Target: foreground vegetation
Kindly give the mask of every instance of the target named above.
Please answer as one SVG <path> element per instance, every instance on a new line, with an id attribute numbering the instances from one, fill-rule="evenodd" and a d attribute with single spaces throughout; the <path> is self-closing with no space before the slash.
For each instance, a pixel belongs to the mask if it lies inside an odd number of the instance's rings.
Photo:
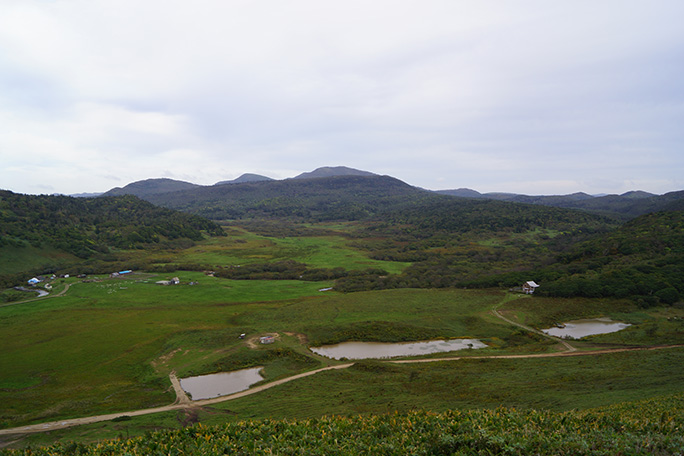
<path id="1" fill-rule="evenodd" d="M 40 449 L 7 452 L 7 454 L 46 455 L 178 454 L 191 455 L 226 454 L 244 455 L 255 454 L 383 455 L 499 455 L 614 455 L 619 454 L 642 455 L 670 455 L 683 454 L 684 396 L 679 395 L 630 405 L 628 413 L 618 409 L 606 409 L 597 411 L 556 413 L 541 411 L 520 411 L 513 409 L 454 411 L 439 413 L 422 412 L 394 413 L 370 416 L 328 417 L 305 420 L 281 420 L 249 421 L 213 426 L 196 425 L 182 430 L 154 432 L 128 440 L 111 440 L 89 445 L 70 442 Z"/>

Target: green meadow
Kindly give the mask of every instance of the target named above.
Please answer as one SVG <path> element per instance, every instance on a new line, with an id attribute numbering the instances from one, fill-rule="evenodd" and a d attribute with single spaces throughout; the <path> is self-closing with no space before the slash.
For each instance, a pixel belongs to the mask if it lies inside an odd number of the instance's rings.
<path id="1" fill-rule="evenodd" d="M 0 428 L 168 405 L 176 399 L 168 376 L 172 371 L 181 377 L 260 366 L 265 383 L 340 362 L 313 354 L 307 347 L 353 340 L 389 342 L 446 338 L 477 338 L 489 348 L 426 356 L 430 358 L 457 356 L 468 359 L 414 364 L 395 364 L 382 361 L 362 361 L 347 369 L 317 374 L 241 399 L 185 411 L 146 416 L 23 437 L 15 446 L 71 440 L 85 441 L 137 435 L 160 428 L 175 428 L 198 422 L 214 424 L 247 419 L 290 418 L 310 419 L 326 415 L 359 415 L 415 410 L 440 411 L 459 409 L 509 407 L 563 411 L 606 406 L 682 393 L 684 350 L 680 348 L 599 355 L 595 357 L 512 359 L 475 359 L 483 356 L 557 353 L 564 349 L 559 343 L 506 322 L 493 314 L 494 308 L 514 321 L 539 329 L 576 318 L 608 317 L 633 324 L 624 331 L 571 342 L 580 350 L 674 344 L 684 340 L 684 308 L 673 306 L 643 309 L 626 300 L 573 298 L 569 299 L 521 296 L 496 289 L 405 289 L 341 293 L 331 290 L 332 281 L 310 282 L 298 280 L 228 280 L 197 271 L 172 270 L 162 273 L 139 271 L 120 277 L 96 276 L 55 280 L 53 296 L 0 307 Z M 120 251 L 121 257 L 133 260 L 145 257 L 153 264 L 194 264 L 225 265 L 291 259 L 311 267 L 356 269 L 379 268 L 395 274 L 409 264 L 369 260 L 340 233 L 322 236 L 268 237 L 232 228 L 226 238 L 212 238 L 175 252 Z M 259 335 L 276 334 L 273 345 L 258 345 Z M 179 277 L 181 284 L 165 287 L 154 282 Z M 62 296 L 54 296 L 68 285 Z"/>
<path id="2" fill-rule="evenodd" d="M 326 229 L 327 235 L 305 236 L 268 236 L 252 233 L 246 230 L 233 227 L 227 230 L 226 238 L 210 238 L 195 246 L 175 252 L 172 257 L 166 252 L 154 253 L 142 252 L 137 255 L 127 251 L 126 255 L 142 256 L 153 261 L 161 263 L 189 263 L 228 266 L 233 266 L 251 263 L 284 260 L 292 260 L 303 263 L 312 268 L 342 268 L 346 270 L 359 270 L 371 268 L 383 269 L 392 274 L 400 273 L 411 263 L 373 260 L 360 250 L 351 246 L 351 242 L 344 235 L 347 228 L 343 226 L 332 226 Z"/>

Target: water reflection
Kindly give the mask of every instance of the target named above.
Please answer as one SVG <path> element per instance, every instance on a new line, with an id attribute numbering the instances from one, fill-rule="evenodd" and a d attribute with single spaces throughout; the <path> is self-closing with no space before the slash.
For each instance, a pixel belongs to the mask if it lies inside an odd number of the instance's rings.
<path id="1" fill-rule="evenodd" d="M 600 319 L 594 319 L 578 320 L 565 323 L 562 327 L 557 327 L 546 329 L 542 329 L 543 332 L 552 336 L 563 338 L 570 338 L 577 339 L 592 335 L 605 334 L 619 331 L 632 325 L 626 323 L 616 322 L 606 318 Z"/>
<path id="2" fill-rule="evenodd" d="M 448 352 L 472 348 L 477 349 L 486 347 L 487 345 L 476 339 L 453 339 L 449 340 L 435 340 L 423 342 L 395 343 L 357 342 L 346 342 L 334 345 L 315 347 L 310 348 L 314 353 L 334 359 L 339 359 L 343 358 L 352 359 L 387 358 L 405 356 L 418 356 L 435 353 Z"/>
<path id="3" fill-rule="evenodd" d="M 212 374 L 180 379 L 180 384 L 183 390 L 190 395 L 193 400 L 207 399 L 231 394 L 248 389 L 252 385 L 264 379 L 260 376 L 261 367 L 259 367 L 229 372 Z"/>

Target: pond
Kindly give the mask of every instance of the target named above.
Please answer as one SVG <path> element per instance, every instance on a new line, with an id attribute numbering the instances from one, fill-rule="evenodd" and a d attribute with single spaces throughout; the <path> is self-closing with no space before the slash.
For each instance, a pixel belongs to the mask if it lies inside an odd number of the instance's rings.
<path id="1" fill-rule="evenodd" d="M 35 288 L 28 289 L 24 287 L 15 287 L 16 290 L 21 291 L 30 292 L 34 292 L 38 293 L 38 297 L 43 297 L 49 295 L 49 292 L 45 290 L 41 289 Z"/>
<path id="2" fill-rule="evenodd" d="M 212 374 L 185 378 L 180 380 L 180 384 L 183 390 L 194 400 L 208 399 L 231 394 L 248 389 L 252 385 L 264 379 L 260 374 L 262 367 L 258 367 L 230 372 Z"/>
<path id="3" fill-rule="evenodd" d="M 555 337 L 579 339 L 591 335 L 606 334 L 619 331 L 632 325 L 625 323 L 615 322 L 607 318 L 600 318 L 598 319 L 592 319 L 578 320 L 565 323 L 561 327 L 557 327 L 541 330 L 545 333 Z"/>
<path id="4" fill-rule="evenodd" d="M 421 342 L 395 343 L 360 342 L 345 342 L 340 344 L 317 347 L 310 347 L 310 350 L 317 354 L 334 359 L 339 359 L 343 358 L 352 359 L 384 358 L 427 355 L 428 354 L 454 351 L 472 348 L 475 349 L 487 347 L 487 345 L 476 339 L 453 339 L 449 340 L 436 340 Z"/>

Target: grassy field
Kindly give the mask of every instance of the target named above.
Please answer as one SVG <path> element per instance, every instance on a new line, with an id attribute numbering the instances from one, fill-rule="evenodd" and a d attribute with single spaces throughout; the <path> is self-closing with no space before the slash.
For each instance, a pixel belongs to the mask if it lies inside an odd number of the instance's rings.
<path id="1" fill-rule="evenodd" d="M 500 308 L 503 313 L 517 321 L 538 328 L 547 328 L 553 325 L 575 319 L 608 317 L 614 320 L 629 323 L 633 325 L 630 329 L 611 334 L 590 336 L 584 339 L 584 344 L 613 344 L 628 345 L 675 344 L 684 343 L 684 306 L 666 306 L 644 310 L 628 300 L 578 298 L 572 299 L 536 297 L 532 299 L 522 299 L 509 301 Z"/>
<path id="2" fill-rule="evenodd" d="M 181 376 L 236 368 L 267 360 L 266 377 L 270 379 L 317 366 L 321 362 L 302 363 L 297 355 L 312 356 L 296 337 L 283 337 L 276 348 L 251 349 L 236 336 L 245 332 L 251 337 L 269 333 L 317 334 L 323 340 L 326 333 L 339 334 L 358 323 L 378 321 L 413 330 L 416 336 L 471 337 L 503 339 L 513 331 L 506 326 L 480 316 L 500 299 L 499 294 L 483 292 L 404 290 L 344 295 L 317 291 L 330 284 L 293 281 L 235 281 L 179 272 L 183 284 L 171 287 L 155 285 L 156 277 L 144 275 L 127 279 L 104 279 L 99 282 L 73 284 L 65 296 L 0 308 L 0 339 L 4 349 L 0 357 L 0 397 L 2 401 L 1 418 L 3 427 L 31 422 L 153 406 L 172 402 L 174 398 L 168 389 L 168 373 L 175 369 Z M 362 339 L 384 338 L 382 334 L 361 334 L 356 335 Z M 279 356 L 258 354 L 281 347 Z"/>
<path id="3" fill-rule="evenodd" d="M 495 290 L 435 289 L 403 289 L 343 294 L 327 290 L 333 283 L 280 280 L 230 280 L 208 276 L 201 272 L 175 271 L 161 274 L 139 273 L 119 278 L 57 279 L 54 294 L 70 285 L 65 295 L 0 308 L 0 428 L 165 405 L 176 399 L 168 377 L 173 370 L 180 377 L 263 365 L 266 382 L 340 362 L 314 355 L 307 346 L 351 340 L 390 342 L 439 338 L 478 338 L 489 348 L 458 353 L 465 356 L 550 353 L 564 350 L 558 343 L 505 322 L 490 312 L 497 308 L 508 318 L 536 328 L 584 317 L 608 317 L 633 324 L 622 332 L 572 342 L 581 350 L 684 342 L 684 308 L 675 306 L 642 309 L 627 301 L 609 300 L 530 298 Z M 40 444 L 62 439 L 86 441 L 109 437 L 137 435 L 153 429 L 179 427 L 199 421 L 210 424 L 247 419 L 284 418 L 313 418 L 332 414 L 349 415 L 418 410 L 442 411 L 503 406 L 561 411 L 612 405 L 682 392 L 683 349 L 603 355 L 596 358 L 570 358 L 469 360 L 403 365 L 364 361 L 347 370 L 322 373 L 256 395 L 210 407 L 104 423 L 27 437 L 15 445 Z M 348 245 L 344 236 L 267 237 L 232 228 L 226 238 L 214 238 L 179 252 L 149 252 L 149 259 L 159 264 L 182 263 L 221 265 L 292 259 L 313 267 L 357 269 L 376 267 L 397 273 L 408 264 L 370 260 Z M 253 343 L 260 335 L 277 334 L 277 342 L 269 347 Z M 162 287 L 154 282 L 178 276 L 182 284 Z M 146 252 L 125 252 L 131 259 Z"/>
<path id="4" fill-rule="evenodd" d="M 192 410 L 132 418 L 128 421 L 106 422 L 44 434 L 28 435 L 21 444 L 45 445 L 60 441 L 97 441 L 107 438 L 141 436 L 158 429 L 173 429 L 199 422 L 207 426 L 265 420 L 305 420 L 328 416 L 363 416 L 413 412 L 417 410 L 438 412 L 509 408 L 524 414 L 523 410 L 547 410 L 557 413 L 571 413 L 568 418 L 577 418 L 576 410 L 603 410 L 614 419 L 621 416 L 647 424 L 645 409 L 656 419 L 651 425 L 682 411 L 684 375 L 680 368 L 684 359 L 684 348 L 656 352 L 637 352 L 603 355 L 598 358 L 554 358 L 548 359 L 470 360 L 402 365 L 393 365 L 372 361 L 364 361 L 349 369 L 328 372 L 277 387 L 260 394 L 212 406 Z"/>
<path id="5" fill-rule="evenodd" d="M 349 241 L 340 234 L 300 237 L 281 237 L 263 236 L 234 227 L 227 230 L 228 236 L 211 238 L 195 246 L 176 252 L 171 257 L 166 251 L 150 255 L 144 252 L 146 257 L 159 263 L 192 263 L 216 266 L 228 266 L 282 260 L 292 260 L 303 263 L 313 268 L 343 268 L 347 270 L 357 270 L 371 268 L 383 269 L 392 274 L 402 272 L 410 263 L 373 260 L 359 250 L 351 247 Z M 126 253 L 134 258 L 144 254 L 133 252 Z"/>

